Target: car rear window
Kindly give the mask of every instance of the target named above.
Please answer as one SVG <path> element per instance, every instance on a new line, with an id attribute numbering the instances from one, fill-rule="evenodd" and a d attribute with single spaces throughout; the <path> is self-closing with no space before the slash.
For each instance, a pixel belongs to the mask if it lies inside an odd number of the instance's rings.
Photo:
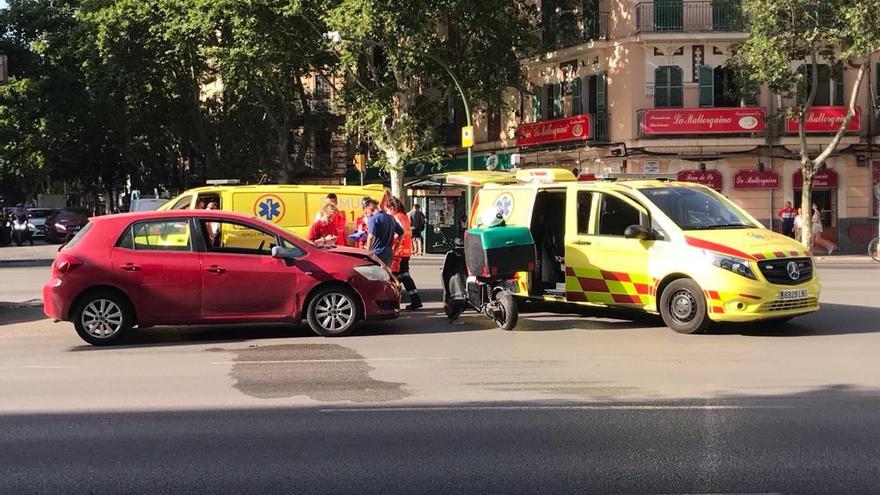
<path id="1" fill-rule="evenodd" d="M 89 222 L 76 234 L 74 236 L 70 241 L 63 246 L 63 249 L 70 249 L 82 240 L 90 229 L 93 224 Z"/>

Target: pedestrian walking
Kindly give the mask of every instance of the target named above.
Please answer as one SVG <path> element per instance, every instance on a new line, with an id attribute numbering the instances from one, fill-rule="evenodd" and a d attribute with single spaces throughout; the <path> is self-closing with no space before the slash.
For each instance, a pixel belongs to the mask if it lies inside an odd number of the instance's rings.
<path id="1" fill-rule="evenodd" d="M 791 201 L 786 201 L 784 207 L 778 211 L 777 216 L 782 220 L 781 228 L 783 235 L 790 237 L 794 237 L 794 219 L 798 211 L 794 209 Z"/>
<path id="2" fill-rule="evenodd" d="M 412 232 L 409 218 L 405 211 L 403 203 L 397 198 L 392 197 L 389 201 L 387 207 L 388 212 L 400 226 L 403 232 L 396 237 L 393 250 L 394 252 L 391 266 L 392 272 L 403 285 L 410 298 L 410 304 L 406 306 L 406 310 L 419 310 L 423 305 L 417 287 L 409 272 L 409 264 L 412 253 Z"/>
<path id="3" fill-rule="evenodd" d="M 378 202 L 375 199 L 369 198 L 364 202 L 364 213 L 367 219 L 367 234 L 366 249 L 372 253 L 384 263 L 390 266 L 393 259 L 393 247 L 394 235 L 403 235 L 403 229 L 395 220 L 395 219 L 379 208 Z"/>
<path id="4" fill-rule="evenodd" d="M 821 246 L 827 249 L 828 255 L 832 254 L 835 249 L 837 249 L 837 245 L 834 243 L 822 237 L 823 228 L 821 212 L 816 204 L 813 204 L 812 227 L 812 236 L 813 244 Z"/>
<path id="5" fill-rule="evenodd" d="M 414 204 L 408 215 L 412 231 L 413 249 L 413 253 L 417 256 L 424 255 L 424 241 L 423 237 L 426 224 L 426 218 L 419 204 Z"/>

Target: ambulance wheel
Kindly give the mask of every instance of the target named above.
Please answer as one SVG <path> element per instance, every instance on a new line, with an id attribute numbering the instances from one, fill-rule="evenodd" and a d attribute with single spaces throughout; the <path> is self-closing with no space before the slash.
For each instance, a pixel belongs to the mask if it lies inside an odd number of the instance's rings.
<path id="1" fill-rule="evenodd" d="M 677 333 L 688 334 L 694 334 L 703 332 L 708 328 L 711 322 L 708 316 L 707 305 L 703 292 L 694 280 L 683 278 L 671 282 L 663 291 L 660 298 L 660 312 L 665 324 Z"/>
<path id="2" fill-rule="evenodd" d="M 499 309 L 494 318 L 497 326 L 505 330 L 512 330 L 516 325 L 518 321 L 518 310 L 516 302 L 511 294 L 506 291 L 501 291 L 496 296 L 497 301 L 499 304 Z"/>

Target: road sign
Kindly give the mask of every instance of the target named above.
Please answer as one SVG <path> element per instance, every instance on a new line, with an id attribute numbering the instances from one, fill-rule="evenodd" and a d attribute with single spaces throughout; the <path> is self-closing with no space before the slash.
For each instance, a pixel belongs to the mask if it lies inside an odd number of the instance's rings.
<path id="1" fill-rule="evenodd" d="M 354 165 L 357 170 L 361 172 L 365 172 L 365 155 L 363 154 L 356 154 L 354 157 Z"/>
<path id="2" fill-rule="evenodd" d="M 461 128 L 462 144 L 462 148 L 470 148 L 473 146 L 474 142 L 473 126 L 464 126 Z"/>

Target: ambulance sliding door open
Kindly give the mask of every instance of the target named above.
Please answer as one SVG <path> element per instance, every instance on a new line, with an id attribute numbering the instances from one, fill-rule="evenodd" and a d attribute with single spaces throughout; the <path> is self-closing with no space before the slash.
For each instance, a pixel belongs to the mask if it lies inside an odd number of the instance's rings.
<path id="1" fill-rule="evenodd" d="M 530 229 L 535 240 L 536 258 L 537 262 L 535 270 L 532 274 L 531 295 L 539 297 L 546 295 L 565 297 L 565 265 L 566 197 L 566 189 L 548 189 L 539 191 L 535 198 Z"/>

